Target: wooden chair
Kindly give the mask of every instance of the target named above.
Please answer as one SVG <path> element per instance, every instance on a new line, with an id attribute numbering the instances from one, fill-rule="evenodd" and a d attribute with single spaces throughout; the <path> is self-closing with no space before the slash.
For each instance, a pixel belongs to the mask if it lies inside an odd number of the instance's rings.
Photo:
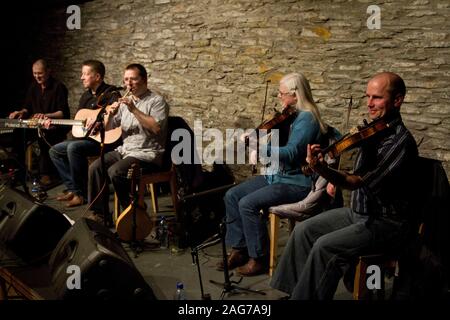
<path id="1" fill-rule="evenodd" d="M 171 196 L 174 209 L 176 215 L 178 218 L 178 210 L 179 206 L 178 203 L 177 192 L 176 175 L 174 165 L 172 164 L 169 170 L 142 175 L 139 180 L 138 193 L 138 202 L 139 206 L 144 207 L 145 205 L 145 193 L 146 189 L 149 192 L 153 209 L 153 219 L 157 220 L 156 219 L 158 212 L 158 203 L 157 196 L 155 190 L 155 183 L 167 182 L 170 184 Z M 116 220 L 120 213 L 120 206 L 117 195 L 115 192 L 114 203 L 114 213 L 115 218 Z"/>
<path id="2" fill-rule="evenodd" d="M 302 208 L 298 215 L 291 215 L 279 214 L 269 211 L 269 239 L 270 243 L 269 248 L 269 274 L 271 277 L 277 264 L 278 232 L 280 224 L 280 215 L 288 219 L 288 224 L 289 235 L 295 227 L 296 222 L 301 222 L 319 213 L 333 208 L 342 207 L 343 203 L 342 192 L 338 187 L 333 198 L 327 192 L 327 188 L 328 182 L 323 178 L 319 178 L 315 183 L 315 189 L 306 196 L 302 201 Z"/>
<path id="3" fill-rule="evenodd" d="M 145 191 L 148 191 L 151 197 L 151 201 L 153 209 L 153 218 L 155 221 L 159 210 L 158 205 L 157 195 L 155 191 L 155 184 L 165 182 L 169 182 L 173 207 L 178 220 L 179 214 L 179 207 L 176 171 L 171 158 L 172 149 L 176 143 L 176 142 L 171 141 L 171 136 L 173 131 L 187 124 L 181 117 L 169 116 L 168 119 L 168 127 L 166 143 L 166 149 L 163 158 L 163 166 L 161 171 L 142 175 L 139 180 L 138 191 L 138 204 L 143 207 L 145 206 L 144 199 Z M 117 195 L 115 192 L 114 203 L 114 217 L 116 220 L 120 213 L 120 206 Z"/>
<path id="4" fill-rule="evenodd" d="M 272 276 L 274 271 L 277 264 L 278 250 L 278 236 L 281 220 L 280 216 L 269 211 L 269 237 L 270 243 L 269 247 L 270 251 L 269 256 L 269 275 Z M 309 217 L 305 217 L 297 220 L 293 218 L 288 218 L 288 230 L 290 235 L 293 230 L 297 221 L 303 221 Z"/>
<path id="5" fill-rule="evenodd" d="M 352 294 L 354 300 L 371 300 L 374 294 L 376 294 L 378 300 L 385 300 L 385 277 L 387 273 L 397 277 L 400 271 L 399 268 L 398 255 L 393 256 L 388 254 L 373 254 L 371 255 L 367 255 L 359 256 L 356 267 L 353 282 L 353 290 Z M 371 293 L 367 287 L 367 268 L 372 265 L 376 265 L 380 268 L 381 288 Z M 423 238 L 424 223 L 421 223 L 418 230 L 418 236 Z M 351 288 L 346 288 L 351 292 Z"/>
<path id="6" fill-rule="evenodd" d="M 398 273 L 398 262 L 397 258 L 381 254 L 375 254 L 373 255 L 366 255 L 358 257 L 353 283 L 353 290 L 352 294 L 354 300 L 367 300 L 371 299 L 372 295 L 376 294 L 378 300 L 385 300 L 385 278 L 386 274 L 397 275 Z M 381 287 L 374 292 L 370 292 L 367 286 L 367 271 L 368 267 L 373 265 L 378 266 L 380 270 Z"/>

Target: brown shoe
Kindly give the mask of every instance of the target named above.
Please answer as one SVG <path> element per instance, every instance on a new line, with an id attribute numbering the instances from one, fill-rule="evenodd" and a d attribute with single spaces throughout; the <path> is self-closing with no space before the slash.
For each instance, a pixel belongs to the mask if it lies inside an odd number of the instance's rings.
<path id="1" fill-rule="evenodd" d="M 65 192 L 67 193 L 58 194 L 56 198 L 56 200 L 61 201 L 68 201 L 72 200 L 75 195 L 73 192 Z"/>
<path id="2" fill-rule="evenodd" d="M 232 249 L 232 251 L 228 257 L 227 264 L 228 262 L 228 270 L 231 270 L 243 265 L 247 262 L 249 258 L 248 253 L 244 250 Z M 219 272 L 224 270 L 224 266 L 223 261 L 219 261 L 221 262 L 217 263 L 216 268 Z"/>
<path id="3" fill-rule="evenodd" d="M 238 274 L 244 276 L 254 276 L 267 273 L 268 269 L 268 265 L 267 260 L 264 256 L 264 258 L 257 258 L 259 259 L 250 258 L 246 264 L 238 268 L 237 271 Z"/>
<path id="4" fill-rule="evenodd" d="M 74 194 L 74 195 L 71 200 L 67 202 L 66 207 L 74 207 L 79 206 L 84 204 L 84 200 L 83 196 Z"/>

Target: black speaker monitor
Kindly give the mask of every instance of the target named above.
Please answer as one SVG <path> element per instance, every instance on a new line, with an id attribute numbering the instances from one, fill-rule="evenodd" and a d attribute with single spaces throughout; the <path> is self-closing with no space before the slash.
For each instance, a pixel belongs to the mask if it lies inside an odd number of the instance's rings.
<path id="1" fill-rule="evenodd" d="M 115 235 L 108 229 L 99 223 L 85 218 L 80 218 L 64 236 L 52 254 L 49 263 L 53 287 L 57 296 L 62 299 L 87 299 L 108 300 L 112 299 L 143 300 L 156 300 L 152 290 L 139 272 Z M 80 272 L 80 288 L 69 288 L 67 279 L 75 274 L 67 271 L 72 270 L 74 265 Z"/>
<path id="2" fill-rule="evenodd" d="M 54 248 L 65 233 L 72 226 L 67 218 L 57 210 L 48 206 L 33 201 L 33 199 L 24 193 L 13 189 L 5 188 L 0 193 L 0 241 L 16 254 L 19 257 L 29 264 L 40 263 L 47 260 Z"/>

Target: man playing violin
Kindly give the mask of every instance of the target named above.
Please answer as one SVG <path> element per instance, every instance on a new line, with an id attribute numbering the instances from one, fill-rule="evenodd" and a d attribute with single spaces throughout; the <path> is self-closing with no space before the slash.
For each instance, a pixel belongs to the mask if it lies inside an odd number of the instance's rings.
<path id="1" fill-rule="evenodd" d="M 256 176 L 230 189 L 225 196 L 227 229 L 226 236 L 226 242 L 232 249 L 227 261 L 229 270 L 239 267 L 237 272 L 245 276 L 252 276 L 266 272 L 268 268 L 268 238 L 266 222 L 268 217 L 260 215 L 260 209 L 266 210 L 271 206 L 299 201 L 305 197 L 310 190 L 311 178 L 304 175 L 301 169 L 301 162 L 306 156 L 306 150 L 307 144 L 321 143 L 328 127 L 321 119 L 319 111 L 313 100 L 308 80 L 302 74 L 292 73 L 283 77 L 280 82 L 278 96 L 284 108 L 293 107 L 297 110 L 296 116 L 290 127 L 290 131 L 286 145 L 278 147 L 271 146 L 270 150 L 271 154 L 278 153 L 279 164 L 278 171 L 273 174 Z M 223 262 L 218 264 L 219 271 L 224 268 Z"/>
<path id="2" fill-rule="evenodd" d="M 376 74 L 368 83 L 366 93 L 369 116 L 372 120 L 383 119 L 390 124 L 387 129 L 372 137 L 366 143 L 362 144 L 355 163 L 354 172 L 350 173 L 335 170 L 327 166 L 319 145 L 313 144 L 307 147 L 307 161 L 311 169 L 332 183 L 352 190 L 350 208 L 340 208 L 327 211 L 311 218 L 296 226 L 289 239 L 280 262 L 272 279 L 271 286 L 289 294 L 292 299 L 306 300 L 311 299 L 332 299 L 340 279 L 358 256 L 378 252 L 396 251 L 412 233 L 417 230 L 417 222 L 412 210 L 412 203 L 414 169 L 418 155 L 416 142 L 403 123 L 400 114 L 400 109 L 406 93 L 404 81 L 396 74 L 389 72 Z"/>
<path id="3" fill-rule="evenodd" d="M 94 140 L 86 138 L 76 138 L 61 142 L 53 146 L 49 151 L 50 157 L 58 171 L 60 177 L 66 188 L 65 192 L 56 196 L 58 201 L 67 201 L 66 207 L 75 207 L 83 204 L 87 198 L 87 185 L 88 157 L 100 155 L 100 144 Z M 81 76 L 83 87 L 86 89 L 80 98 L 78 110 L 83 109 L 95 109 L 99 108 L 99 98 L 105 93 L 116 93 L 115 97 L 111 94 L 110 99 L 119 98 L 120 94 L 114 91 L 116 88 L 104 82 L 105 72 L 105 66 L 101 61 L 95 60 L 87 60 L 82 63 Z M 95 119 L 87 119 L 87 126 L 90 126 Z M 106 145 L 107 150 L 112 150 L 116 145 Z M 114 101 L 104 101 L 111 103 Z"/>

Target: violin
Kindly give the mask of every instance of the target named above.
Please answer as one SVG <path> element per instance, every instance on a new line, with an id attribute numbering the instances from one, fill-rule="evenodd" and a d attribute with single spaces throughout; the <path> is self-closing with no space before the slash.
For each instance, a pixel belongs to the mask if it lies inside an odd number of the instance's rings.
<path id="1" fill-rule="evenodd" d="M 364 122 L 364 126 L 351 129 L 349 133 L 345 135 L 339 140 L 329 146 L 321 151 L 322 154 L 328 154 L 335 158 L 342 154 L 345 150 L 349 150 L 358 147 L 366 141 L 371 137 L 391 127 L 397 120 L 392 121 L 388 122 L 383 118 L 379 118 L 379 119 L 372 121 L 369 125 L 365 119 Z"/>
<path id="2" fill-rule="evenodd" d="M 272 117 L 264 121 L 259 125 L 257 127 L 255 130 L 270 130 L 281 124 L 285 121 L 289 119 L 291 116 L 296 115 L 297 111 L 296 107 L 294 106 L 288 106 L 281 111 L 283 112 L 278 112 Z M 252 174 L 256 174 L 257 170 L 256 169 L 256 165 L 252 165 Z M 249 144 L 249 137 L 247 136 L 245 140 L 247 147 Z M 259 138 L 257 141 L 259 142 Z M 257 149 L 258 151 L 258 146 Z"/>
<path id="3" fill-rule="evenodd" d="M 280 124 L 289 118 L 293 115 L 297 113 L 297 111 L 296 107 L 292 106 L 288 106 L 281 111 L 283 112 L 277 112 L 273 117 L 262 122 L 256 129 L 257 130 L 262 129 L 269 130 L 273 128 L 277 125 Z"/>

